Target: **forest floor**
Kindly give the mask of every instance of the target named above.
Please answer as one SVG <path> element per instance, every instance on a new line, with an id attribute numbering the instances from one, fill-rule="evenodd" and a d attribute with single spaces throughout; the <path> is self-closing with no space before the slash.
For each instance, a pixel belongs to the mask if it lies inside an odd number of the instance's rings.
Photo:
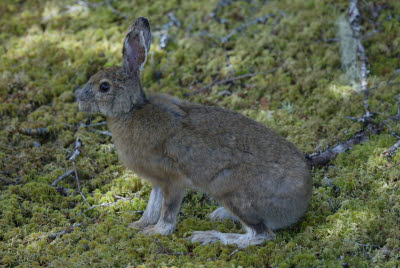
<path id="1" fill-rule="evenodd" d="M 400 1 L 359 1 L 361 31 L 358 40 L 348 22 L 349 1 L 296 0 L 292 1 L 234 0 L 185 1 L 141 0 L 78 1 L 4 0 L 0 5 L 0 266 L 8 267 L 43 266 L 60 267 L 195 266 L 216 267 L 393 267 L 400 266 L 400 154 L 392 148 L 390 153 L 384 153 L 400 139 L 400 118 L 398 98 L 400 91 Z M 313 168 L 313 193 L 308 213 L 300 222 L 290 228 L 278 231 L 276 239 L 263 245 L 240 249 L 233 245 L 191 243 L 185 239 L 194 231 L 214 229 L 224 232 L 241 232 L 241 227 L 231 221 L 211 222 L 207 215 L 219 205 L 201 192 L 189 191 L 183 202 L 176 231 L 167 237 L 155 236 L 148 237 L 128 227 L 129 223 L 139 219 L 146 205 L 151 187 L 122 166 L 101 115 L 89 115 L 78 111 L 74 91 L 85 84 L 88 78 L 101 68 L 121 64 L 122 41 L 130 23 L 138 16 L 149 17 L 154 41 L 141 77 L 146 91 L 163 92 L 194 102 L 219 106 L 239 112 L 268 126 L 295 144 L 306 154 L 322 152 L 353 137 L 363 130 L 363 142 L 340 154 L 327 165 Z M 367 60 L 357 53 L 357 40 L 362 42 Z M 363 61 L 370 72 L 361 71 Z M 54 181 L 65 173 L 59 182 Z"/>

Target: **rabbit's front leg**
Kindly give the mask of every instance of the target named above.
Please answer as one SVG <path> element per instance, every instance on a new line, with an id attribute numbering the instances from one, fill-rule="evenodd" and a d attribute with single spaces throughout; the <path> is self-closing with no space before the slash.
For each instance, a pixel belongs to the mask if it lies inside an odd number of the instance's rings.
<path id="1" fill-rule="evenodd" d="M 161 214 L 159 219 L 157 223 L 153 226 L 149 226 L 143 230 L 144 233 L 149 235 L 158 233 L 164 235 L 168 235 L 172 233 L 175 229 L 176 225 L 176 217 L 179 211 L 182 199 L 184 195 L 184 189 L 180 186 L 172 184 L 162 188 L 164 197 L 162 205 Z"/>
<path id="2" fill-rule="evenodd" d="M 156 224 L 160 217 L 161 208 L 162 206 L 163 194 L 160 186 L 154 186 L 151 192 L 147 206 L 145 211 L 140 220 L 137 221 L 130 224 L 129 227 L 140 229 L 143 229 L 148 226 Z"/>

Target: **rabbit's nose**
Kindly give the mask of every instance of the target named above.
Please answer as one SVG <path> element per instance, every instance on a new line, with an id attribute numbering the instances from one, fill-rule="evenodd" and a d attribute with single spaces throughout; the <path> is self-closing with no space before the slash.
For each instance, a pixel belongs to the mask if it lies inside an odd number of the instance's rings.
<path id="1" fill-rule="evenodd" d="M 91 86 L 87 84 L 82 88 L 76 90 L 75 93 L 78 101 L 89 101 L 93 96 L 94 95 L 92 91 L 91 90 Z"/>

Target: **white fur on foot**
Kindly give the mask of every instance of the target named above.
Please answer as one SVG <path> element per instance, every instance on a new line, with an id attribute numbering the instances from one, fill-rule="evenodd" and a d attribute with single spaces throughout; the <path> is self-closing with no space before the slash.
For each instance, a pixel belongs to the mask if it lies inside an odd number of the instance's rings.
<path id="1" fill-rule="evenodd" d="M 153 224 L 148 222 L 149 221 L 143 220 L 142 221 L 142 217 L 141 219 L 135 222 L 129 224 L 128 227 L 141 230 L 145 228 L 154 224 L 153 222 Z"/>
<path id="2" fill-rule="evenodd" d="M 140 220 L 137 221 L 130 224 L 129 225 L 130 228 L 133 228 L 141 230 L 151 225 L 153 225 L 157 223 L 159 219 L 162 205 L 163 196 L 162 191 L 160 187 L 154 186 L 151 192 L 149 200 L 145 211 Z"/>
<path id="3" fill-rule="evenodd" d="M 225 219 L 230 219 L 234 221 L 235 222 L 239 222 L 239 220 L 235 217 L 230 214 L 224 207 L 219 207 L 219 208 L 212 212 L 209 216 L 211 220 L 216 221 L 221 221 Z"/>
<path id="4" fill-rule="evenodd" d="M 171 224 L 163 222 L 164 221 L 158 221 L 157 224 L 149 226 L 143 229 L 142 232 L 147 235 L 160 234 L 164 236 L 171 234 L 175 229 L 175 224 Z"/>
<path id="5" fill-rule="evenodd" d="M 240 248 L 245 248 L 251 245 L 257 245 L 262 244 L 266 241 L 275 239 L 273 236 L 265 233 L 263 234 L 253 235 L 253 233 L 251 232 L 245 234 L 227 233 L 222 233 L 217 231 L 211 230 L 213 231 L 198 231 L 194 232 L 192 236 L 189 238 L 191 242 L 198 242 L 204 244 L 214 243 L 217 241 L 221 241 L 222 244 L 236 244 Z"/>

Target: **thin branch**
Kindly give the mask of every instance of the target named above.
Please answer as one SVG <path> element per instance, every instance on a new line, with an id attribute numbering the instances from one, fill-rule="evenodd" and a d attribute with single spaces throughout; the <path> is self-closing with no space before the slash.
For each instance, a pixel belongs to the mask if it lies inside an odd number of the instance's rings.
<path id="1" fill-rule="evenodd" d="M 169 32 L 170 29 L 174 26 L 180 28 L 182 24 L 181 23 L 179 19 L 177 19 L 173 12 L 169 12 L 168 15 L 170 21 L 162 26 L 161 35 L 159 43 L 160 48 L 165 49 L 168 45 L 171 39 Z"/>
<path id="2" fill-rule="evenodd" d="M 394 84 L 392 83 L 400 72 L 400 69 L 396 69 L 392 77 L 387 81 L 386 85 L 389 85 Z"/>
<path id="3" fill-rule="evenodd" d="M 365 247 L 379 248 L 379 246 L 375 245 L 364 244 L 360 243 L 354 241 L 353 243 L 355 243 L 357 245 Z M 351 242 L 350 240 L 349 242 Z"/>
<path id="4" fill-rule="evenodd" d="M 218 16 L 218 12 L 220 8 L 225 7 L 229 5 L 234 1 L 230 0 L 219 0 L 216 6 L 213 11 L 210 15 L 210 17 L 214 19 L 219 23 L 224 23 L 228 22 L 227 20 L 219 18 Z"/>
<path id="5" fill-rule="evenodd" d="M 0 181 L 2 182 L 6 185 L 14 185 L 15 183 L 8 180 L 2 177 L 0 177 Z"/>
<path id="6" fill-rule="evenodd" d="M 81 188 L 79 179 L 77 170 L 75 162 L 72 162 L 74 167 L 75 176 L 78 188 L 78 190 L 80 194 L 86 203 L 89 208 L 91 207 L 91 206 L 84 195 L 81 191 Z"/>
<path id="7" fill-rule="evenodd" d="M 231 257 L 239 251 L 239 249 L 237 249 L 235 250 L 227 256 L 229 257 L 227 258 Z"/>
<path id="8" fill-rule="evenodd" d="M 75 149 L 73 153 L 69 159 L 67 160 L 72 161 L 74 161 L 76 157 L 80 154 L 80 148 L 82 145 L 82 144 L 79 138 L 77 138 L 75 142 Z"/>
<path id="9" fill-rule="evenodd" d="M 129 20 L 129 17 L 123 13 L 114 8 L 111 4 L 111 1 L 106 1 L 106 4 L 111 11 L 112 12 L 126 19 L 127 20 Z"/>
<path id="10" fill-rule="evenodd" d="M 396 143 L 389 148 L 389 149 L 382 153 L 383 156 L 390 157 L 395 153 L 398 148 L 399 150 L 400 144 L 400 138 Z"/>
<path id="11" fill-rule="evenodd" d="M 83 223 L 78 223 L 60 232 L 52 234 L 48 236 L 48 239 L 53 240 L 57 238 L 57 237 L 61 237 L 66 234 L 69 233 L 70 233 L 76 229 L 76 228 L 84 226 L 83 225 Z"/>
<path id="12" fill-rule="evenodd" d="M 391 132 L 391 136 L 392 135 L 398 139 L 398 141 L 387 150 L 381 154 L 384 156 L 389 157 L 391 157 L 400 147 L 400 135 L 397 134 L 385 120 L 383 123 L 386 127 L 388 127 Z M 389 118 L 391 119 L 395 121 L 396 121 L 400 120 L 400 95 L 399 93 L 398 100 L 398 110 L 396 115 Z"/>
<path id="13" fill-rule="evenodd" d="M 89 127 L 93 127 L 102 126 L 107 124 L 107 122 L 103 121 L 104 122 L 100 122 L 87 125 L 84 125 L 84 127 L 88 128 Z"/>
<path id="14" fill-rule="evenodd" d="M 188 96 L 195 95 L 199 93 L 202 93 L 208 90 L 214 86 L 224 84 L 238 80 L 242 79 L 259 75 L 264 74 L 272 73 L 278 70 L 279 68 L 280 67 L 276 68 L 266 72 L 250 73 L 246 74 L 231 78 L 226 79 L 219 81 L 215 81 L 208 85 L 193 92 L 189 93 L 186 93 L 183 95 Z"/>
<path id="15" fill-rule="evenodd" d="M 299 246 L 298 246 L 295 251 L 284 260 L 279 264 L 278 264 L 277 268 L 278 267 L 283 263 L 290 259 L 298 252 L 301 247 Z"/>
<path id="16" fill-rule="evenodd" d="M 87 1 L 82 0 L 78 0 L 77 3 L 85 7 L 96 8 L 100 6 L 106 5 L 110 10 L 112 12 L 126 19 L 129 19 L 129 17 L 123 13 L 114 8 L 111 4 L 113 2 L 118 1 L 116 0 L 108 0 L 96 3 L 92 3 Z"/>
<path id="17" fill-rule="evenodd" d="M 366 130 L 362 130 L 358 132 L 351 138 L 342 143 L 339 143 L 323 152 L 316 152 L 310 155 L 306 154 L 306 158 L 311 166 L 323 166 L 328 164 L 332 160 L 339 154 L 344 152 L 358 144 L 363 143 L 369 139 L 369 135 L 379 133 L 379 127 L 371 124 Z"/>
<path id="18" fill-rule="evenodd" d="M 144 212 L 144 210 L 139 210 L 135 211 L 123 211 L 123 212 L 121 211 L 115 212 L 118 214 L 124 213 L 122 212 L 127 213 L 136 213 L 143 214 Z"/>
<path id="19" fill-rule="evenodd" d="M 111 137 L 112 137 L 112 133 L 108 131 L 98 130 L 99 131 L 95 131 L 103 135 L 105 135 Z"/>
<path id="20" fill-rule="evenodd" d="M 118 199 L 120 199 L 126 201 L 132 200 L 132 198 L 128 198 L 124 197 L 114 194 L 114 197 Z"/>
<path id="21" fill-rule="evenodd" d="M 6 171 L 0 172 L 0 174 L 4 174 L 8 176 L 9 176 L 17 170 L 20 165 L 27 161 L 27 160 L 28 159 L 24 158 L 11 169 Z"/>
<path id="22" fill-rule="evenodd" d="M 120 200 L 117 201 L 112 203 L 104 203 L 96 205 L 91 206 L 80 213 L 76 215 L 72 218 L 70 219 L 73 220 L 79 216 L 84 214 L 89 211 L 99 207 L 108 207 L 113 206 L 120 202 Z"/>
<path id="23" fill-rule="evenodd" d="M 98 168 L 98 164 L 89 156 L 83 148 L 80 148 L 80 152 L 87 158 L 88 158 L 95 167 L 96 169 Z"/>
<path id="24" fill-rule="evenodd" d="M 397 114 L 394 116 L 393 116 L 389 118 L 395 121 L 399 121 L 400 119 L 400 93 L 398 97 L 398 101 L 397 106 L 398 104 Z"/>
<path id="25" fill-rule="evenodd" d="M 19 130 L 22 134 L 34 136 L 46 136 L 50 133 L 47 128 L 38 128 L 34 129 L 28 128 L 23 128 Z"/>
<path id="26" fill-rule="evenodd" d="M 105 5 L 112 2 L 116 1 L 118 0 L 108 0 L 96 3 L 92 3 L 87 1 L 80 0 L 76 2 L 80 3 L 79 4 L 90 7 L 95 8 L 100 6 Z"/>
<path id="27" fill-rule="evenodd" d="M 384 123 L 383 124 L 387 126 L 391 132 L 390 134 L 397 138 L 398 139 L 400 139 L 400 135 L 397 134 L 391 127 L 387 122 L 386 120 L 382 122 Z"/>
<path id="28" fill-rule="evenodd" d="M 328 201 L 330 205 L 332 208 L 333 212 L 337 212 L 337 211 L 332 202 L 329 197 L 328 200 Z"/>
<path id="29" fill-rule="evenodd" d="M 276 15 L 274 14 L 266 14 L 268 15 L 261 16 L 254 19 L 232 30 L 229 34 L 225 36 L 220 38 L 220 40 L 222 43 L 226 43 L 231 38 L 238 33 L 242 31 L 246 28 L 252 25 L 259 23 L 265 23 L 269 18 L 276 17 Z"/>
<path id="30" fill-rule="evenodd" d="M 57 178 L 51 185 L 53 187 L 57 187 L 58 183 L 67 177 L 71 175 L 74 171 L 75 170 L 70 170 L 66 172 Z"/>
<path id="31" fill-rule="evenodd" d="M 68 196 L 69 194 L 70 189 L 68 188 L 59 187 L 55 187 L 55 188 L 60 194 L 64 196 Z"/>

